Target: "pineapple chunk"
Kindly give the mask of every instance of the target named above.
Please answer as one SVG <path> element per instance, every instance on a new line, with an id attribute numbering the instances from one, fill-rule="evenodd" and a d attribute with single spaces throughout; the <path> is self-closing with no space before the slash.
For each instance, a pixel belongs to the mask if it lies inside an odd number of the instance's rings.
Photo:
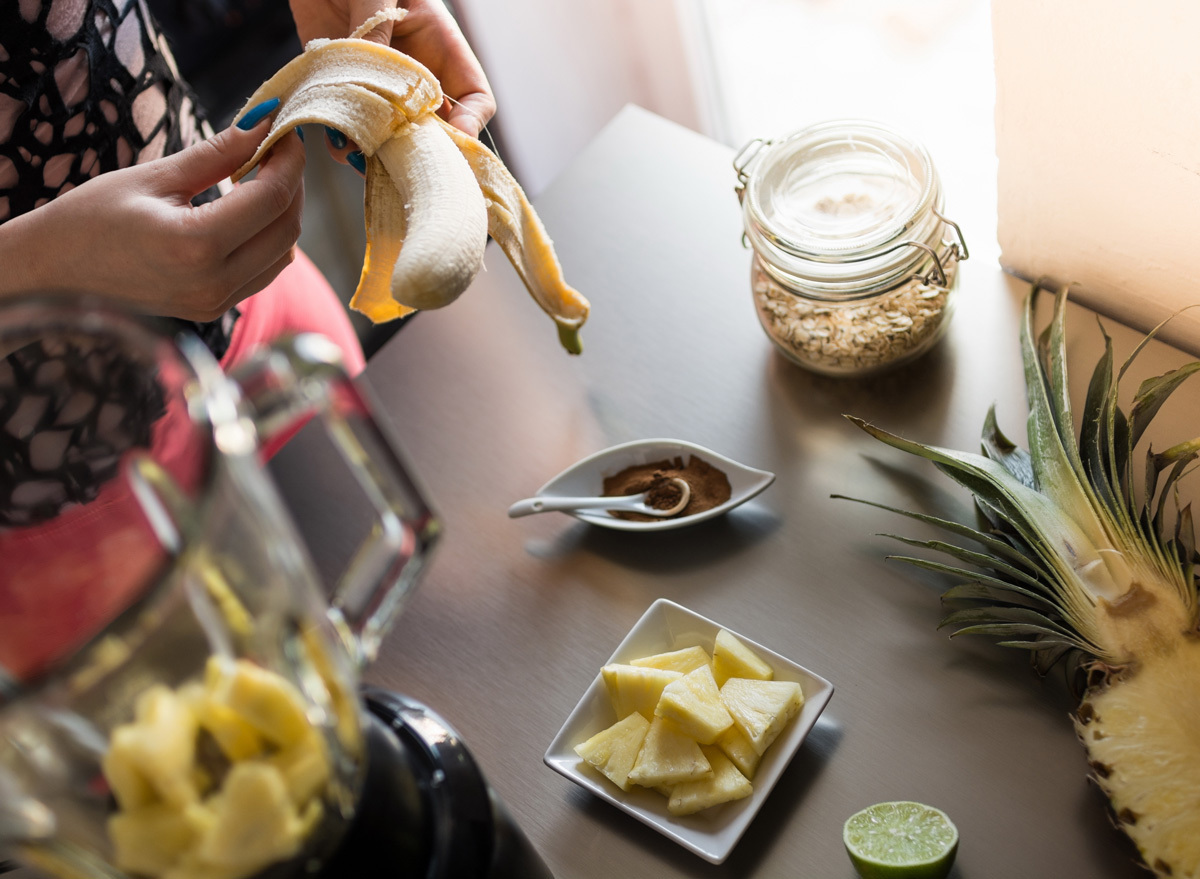
<path id="1" fill-rule="evenodd" d="M 748 797 L 753 791 L 751 783 L 725 755 L 720 749 L 712 746 L 705 746 L 701 750 L 713 769 L 713 775 L 709 779 L 684 783 L 674 786 L 668 804 L 668 811 L 674 815 L 688 815 L 716 805 Z"/>
<path id="2" fill-rule="evenodd" d="M 197 722 L 186 702 L 166 686 L 156 684 L 140 696 L 135 706 L 135 722 L 116 727 L 113 731 L 108 752 L 103 759 L 102 768 L 115 797 L 123 809 L 137 808 L 161 799 L 180 808 L 196 801 L 199 795 L 193 780 Z"/>
<path id="3" fill-rule="evenodd" d="M 210 660 L 207 672 L 207 682 L 210 693 L 222 701 L 271 744 L 284 748 L 303 740 L 312 728 L 307 718 L 305 701 L 297 688 L 280 675 L 245 660 L 238 660 L 232 663 L 215 658 Z"/>
<path id="4" fill-rule="evenodd" d="M 219 793 L 208 801 L 217 817 L 192 853 L 197 861 L 218 868 L 237 868 L 244 875 L 250 875 L 275 862 L 294 856 L 299 850 L 306 828 L 289 796 L 284 778 L 276 767 L 255 761 L 233 764 Z"/>
<path id="5" fill-rule="evenodd" d="M 303 806 L 323 791 L 331 772 L 326 743 L 322 735 L 315 730 L 310 730 L 309 734 L 299 742 L 270 756 L 268 762 L 280 770 L 293 803 L 299 808 Z"/>
<path id="6" fill-rule="evenodd" d="M 648 720 L 652 720 L 664 687 L 683 676 L 680 672 L 665 669 L 647 668 L 624 664 L 611 664 L 602 668 L 602 676 L 617 717 L 622 718 L 636 711 Z"/>
<path id="7" fill-rule="evenodd" d="M 651 725 L 649 721 L 639 713 L 634 711 L 617 723 L 593 736 L 573 749 L 579 756 L 603 774 L 624 791 L 629 791 L 633 785 L 628 779 Z"/>
<path id="8" fill-rule="evenodd" d="M 731 678 L 721 687 L 720 698 L 728 710 L 737 726 L 748 738 L 757 754 L 762 755 L 779 734 L 790 719 L 798 713 L 803 702 L 803 695 L 799 683 L 786 681 L 767 681 L 737 678 Z"/>
<path id="9" fill-rule="evenodd" d="M 158 875 L 169 870 L 194 843 L 204 828 L 201 822 L 203 806 L 197 805 L 183 809 L 161 803 L 151 805 L 115 814 L 108 819 L 108 830 L 113 846 L 114 862 L 123 872 Z"/>
<path id="10" fill-rule="evenodd" d="M 752 780 L 762 756 L 757 752 L 748 737 L 740 730 L 736 723 L 719 736 L 715 743 L 735 765 L 746 778 Z"/>
<path id="11" fill-rule="evenodd" d="M 117 727 L 113 731 L 109 748 L 102 760 L 102 772 L 120 809 L 135 809 L 155 803 L 158 797 L 148 778 L 142 771 L 136 760 L 140 749 L 140 738 L 134 726 L 130 724 Z"/>
<path id="12" fill-rule="evenodd" d="M 651 723 L 640 753 L 633 768 L 628 777 L 631 782 L 650 788 L 671 787 L 676 784 L 711 777 L 712 770 L 699 745 L 670 721 L 657 716 Z"/>
<path id="13" fill-rule="evenodd" d="M 721 628 L 715 639 L 712 664 L 716 682 L 719 688 L 730 678 L 745 678 L 763 680 L 773 680 L 774 674 L 772 668 L 748 647 L 727 630 Z"/>
<path id="14" fill-rule="evenodd" d="M 248 723 L 233 709 L 205 694 L 194 701 L 192 706 L 202 728 L 211 735 L 227 759 L 234 762 L 258 756 L 263 750 L 263 741 L 253 726 Z"/>
<path id="15" fill-rule="evenodd" d="M 654 713 L 675 722 L 684 733 L 703 745 L 712 744 L 718 736 L 732 725 L 733 719 L 721 700 L 711 667 L 706 665 L 696 669 L 665 686 Z"/>
<path id="16" fill-rule="evenodd" d="M 704 665 L 710 664 L 712 659 L 707 652 L 700 646 L 691 647 L 631 660 L 629 664 L 641 667 L 647 667 L 671 670 L 686 674 Z"/>

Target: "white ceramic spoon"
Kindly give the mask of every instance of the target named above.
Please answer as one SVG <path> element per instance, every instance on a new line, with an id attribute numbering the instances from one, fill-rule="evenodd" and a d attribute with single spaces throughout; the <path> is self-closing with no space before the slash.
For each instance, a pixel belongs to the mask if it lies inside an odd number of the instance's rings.
<path id="1" fill-rule="evenodd" d="M 609 496 L 593 497 L 532 497 L 514 503 L 508 510 L 508 517 L 515 518 L 545 512 L 569 512 L 598 509 L 608 511 L 632 512 L 657 517 L 670 517 L 678 514 L 686 507 L 691 497 L 690 485 L 683 479 L 671 478 L 681 489 L 681 498 L 669 508 L 654 507 L 645 502 L 648 492 L 632 495 L 613 497 Z"/>
<path id="2" fill-rule="evenodd" d="M 616 474 L 627 467 L 680 457 L 685 460 L 693 454 L 725 472 L 730 481 L 731 495 L 726 502 L 703 512 L 650 520 L 620 518 L 608 514 L 605 503 L 598 504 L 599 508 L 567 510 L 567 514 L 596 526 L 627 531 L 658 531 L 686 527 L 724 514 L 762 492 L 774 481 L 775 475 L 771 472 L 747 466 L 704 447 L 678 439 L 656 438 L 629 442 L 599 451 L 577 462 L 551 479 L 536 492 L 534 498 L 549 502 L 561 498 L 595 497 L 602 489 L 605 478 Z"/>

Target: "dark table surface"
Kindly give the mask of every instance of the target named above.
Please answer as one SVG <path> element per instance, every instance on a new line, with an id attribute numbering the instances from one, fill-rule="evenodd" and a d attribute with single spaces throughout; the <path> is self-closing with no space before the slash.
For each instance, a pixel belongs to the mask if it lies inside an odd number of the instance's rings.
<path id="1" fill-rule="evenodd" d="M 963 508 L 964 497 L 931 469 L 866 437 L 842 417 L 852 413 L 917 440 L 974 450 L 990 404 L 1009 435 L 1023 440 L 1026 409 L 1017 335 L 1025 284 L 999 270 L 988 198 L 950 191 L 947 201 L 974 251 L 963 268 L 960 306 L 948 337 L 929 356 L 891 375 L 840 381 L 806 373 L 775 353 L 753 314 L 729 149 L 630 106 L 619 115 L 536 203 L 568 275 L 594 305 L 580 358 L 568 357 L 499 250 L 490 248 L 486 270 L 460 300 L 444 311 L 421 314 L 372 359 L 366 376 L 387 423 L 413 463 L 446 524 L 434 561 L 366 678 L 429 703 L 455 727 L 557 877 L 854 877 L 840 839 L 845 817 L 877 800 L 914 799 L 944 808 L 962 832 L 956 877 L 1134 877 L 1143 875 L 1125 838 L 1112 827 L 1071 725 L 1072 700 L 1059 677 L 1038 680 L 1021 653 L 938 631 L 940 581 L 883 558 L 899 547 L 877 533 L 934 534 L 891 514 L 829 497 L 844 494 L 905 506 L 945 512 Z M 651 602 L 667 597 L 789 657 L 834 682 L 833 700 L 729 859 L 717 867 L 697 857 L 543 766 L 542 754 L 605 660 Z M 505 509 L 579 458 L 613 444 L 646 437 L 679 437 L 778 475 L 766 493 L 723 518 L 685 529 L 653 534 L 609 532 L 556 513 L 511 521 Z M 336 567 L 346 517 L 336 484 L 307 462 L 300 442 L 281 457 L 286 489 L 321 565 Z M 1070 306 L 1070 348 L 1079 392 L 1102 345 L 1093 314 Z M 1186 387 L 1162 413 L 1162 433 L 1187 439 L 1198 394 Z M 1154 342 L 1134 374 L 1158 373 L 1188 358 Z M 1120 355 L 1132 349 L 1137 334 L 1108 323 Z"/>

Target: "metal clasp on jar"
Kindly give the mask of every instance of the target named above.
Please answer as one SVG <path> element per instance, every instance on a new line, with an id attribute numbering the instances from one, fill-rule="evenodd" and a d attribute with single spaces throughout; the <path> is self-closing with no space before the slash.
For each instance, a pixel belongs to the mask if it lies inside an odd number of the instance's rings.
<path id="1" fill-rule="evenodd" d="M 875 258 L 886 253 L 892 252 L 906 246 L 913 246 L 925 251 L 933 259 L 933 266 L 924 276 L 914 274 L 912 277 L 924 283 L 944 287 L 948 286 L 949 278 L 945 267 L 936 250 L 926 243 L 909 239 L 902 241 L 882 252 L 855 259 L 844 259 L 845 262 L 856 262 Z M 969 252 L 962 231 L 958 224 L 943 215 L 935 209 L 931 208 L 932 213 L 943 223 L 953 228 L 959 241 L 950 244 L 946 254 L 947 258 L 952 258 L 956 263 L 969 259 Z"/>
<path id="2" fill-rule="evenodd" d="M 744 199 L 745 191 L 749 176 L 746 170 L 750 163 L 764 147 L 772 145 L 774 141 L 758 138 L 754 138 L 748 142 L 738 151 L 733 160 L 733 166 L 737 176 L 737 183 L 734 188 L 740 204 Z M 746 240 L 743 234 L 743 243 L 745 246 Z"/>

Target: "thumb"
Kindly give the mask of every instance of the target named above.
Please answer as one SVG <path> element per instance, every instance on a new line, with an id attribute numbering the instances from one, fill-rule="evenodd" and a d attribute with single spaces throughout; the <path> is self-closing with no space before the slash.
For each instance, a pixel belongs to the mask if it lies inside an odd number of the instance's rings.
<path id="1" fill-rule="evenodd" d="M 270 128 L 266 115 L 246 131 L 233 124 L 211 138 L 193 145 L 167 158 L 174 172 L 169 185 L 173 192 L 187 200 L 226 179 L 250 160 Z"/>
<path id="2" fill-rule="evenodd" d="M 398 0 L 350 0 L 348 11 L 349 22 L 352 31 L 358 28 L 374 15 L 386 9 L 396 9 Z M 390 46 L 394 21 L 389 19 L 381 22 L 371 30 L 362 35 L 363 39 L 386 46 Z"/>

